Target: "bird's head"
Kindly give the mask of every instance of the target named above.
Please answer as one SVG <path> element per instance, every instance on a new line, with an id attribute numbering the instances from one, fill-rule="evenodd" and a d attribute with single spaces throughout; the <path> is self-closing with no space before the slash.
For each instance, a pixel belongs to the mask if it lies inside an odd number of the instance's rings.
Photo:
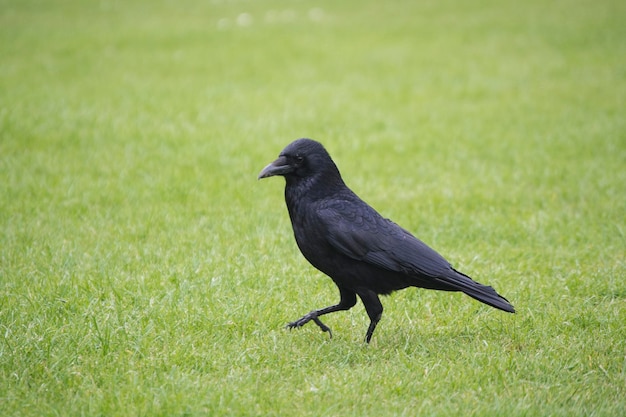
<path id="1" fill-rule="evenodd" d="M 277 159 L 265 167 L 259 174 L 258 179 L 274 176 L 282 176 L 286 178 L 288 182 L 301 178 L 305 178 L 320 174 L 331 172 L 340 178 L 339 171 L 326 150 L 321 143 L 310 139 L 302 138 L 294 141 L 284 148 Z"/>

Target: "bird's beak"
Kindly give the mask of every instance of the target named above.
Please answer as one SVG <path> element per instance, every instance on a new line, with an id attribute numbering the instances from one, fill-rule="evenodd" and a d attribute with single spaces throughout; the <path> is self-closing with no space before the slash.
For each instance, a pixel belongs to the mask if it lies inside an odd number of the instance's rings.
<path id="1" fill-rule="evenodd" d="M 258 175 L 258 179 L 261 179 L 273 176 L 280 175 L 284 175 L 292 171 L 293 167 L 289 164 L 286 157 L 281 156 L 265 167 Z"/>

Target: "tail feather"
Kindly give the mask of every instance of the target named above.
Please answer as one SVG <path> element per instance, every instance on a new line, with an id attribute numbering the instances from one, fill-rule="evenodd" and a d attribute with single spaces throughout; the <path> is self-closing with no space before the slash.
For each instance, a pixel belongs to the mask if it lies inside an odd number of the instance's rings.
<path id="1" fill-rule="evenodd" d="M 497 293 L 493 287 L 481 284 L 475 281 L 468 276 L 460 272 L 453 269 L 455 275 L 445 278 L 446 283 L 454 287 L 469 296 L 483 303 L 504 311 L 512 313 L 515 313 L 515 310 L 508 300 Z"/>

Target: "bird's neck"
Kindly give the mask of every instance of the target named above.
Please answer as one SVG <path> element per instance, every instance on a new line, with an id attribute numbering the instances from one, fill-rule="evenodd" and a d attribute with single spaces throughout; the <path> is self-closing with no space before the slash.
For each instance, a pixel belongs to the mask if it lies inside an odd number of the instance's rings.
<path id="1" fill-rule="evenodd" d="M 291 214 L 295 214 L 301 204 L 310 204 L 323 199 L 331 198 L 347 188 L 340 175 L 316 175 L 314 176 L 299 178 L 295 178 L 286 177 L 285 196 L 285 200 L 288 208 Z"/>

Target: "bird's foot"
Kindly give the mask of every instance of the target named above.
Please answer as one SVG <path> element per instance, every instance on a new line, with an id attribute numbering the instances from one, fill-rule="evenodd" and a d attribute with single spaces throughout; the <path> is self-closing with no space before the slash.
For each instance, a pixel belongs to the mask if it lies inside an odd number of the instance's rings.
<path id="1" fill-rule="evenodd" d="M 303 326 L 310 321 L 314 321 L 323 332 L 328 332 L 331 339 L 332 337 L 332 333 L 331 329 L 322 322 L 318 317 L 318 311 L 312 311 L 299 319 L 293 322 L 287 324 L 287 328 L 291 329 Z"/>

